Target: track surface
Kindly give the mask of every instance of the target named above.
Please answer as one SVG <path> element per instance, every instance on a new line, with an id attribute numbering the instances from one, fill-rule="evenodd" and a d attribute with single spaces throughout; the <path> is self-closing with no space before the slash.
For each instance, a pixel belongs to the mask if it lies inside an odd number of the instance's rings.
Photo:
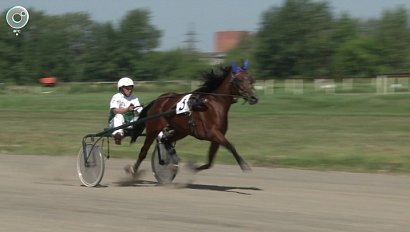
<path id="1" fill-rule="evenodd" d="M 150 172 L 149 163 L 143 163 L 143 169 L 147 170 L 138 181 L 129 181 L 121 169 L 131 160 L 112 159 L 107 161 L 106 172 L 101 187 L 89 188 L 81 186 L 75 170 L 76 157 L 19 156 L 0 155 L 0 231 L 14 232 L 28 231 L 32 232 L 113 231 L 139 231 L 178 231 L 256 231 L 329 232 L 338 231 L 342 232 L 353 231 L 383 232 L 387 231 L 406 232 L 410 231 L 410 176 L 401 176 L 378 174 L 361 174 L 338 172 L 324 172 L 284 169 L 254 168 L 251 173 L 242 173 L 238 166 L 226 166 L 218 165 L 194 176 L 182 169 L 172 186 L 157 186 Z"/>

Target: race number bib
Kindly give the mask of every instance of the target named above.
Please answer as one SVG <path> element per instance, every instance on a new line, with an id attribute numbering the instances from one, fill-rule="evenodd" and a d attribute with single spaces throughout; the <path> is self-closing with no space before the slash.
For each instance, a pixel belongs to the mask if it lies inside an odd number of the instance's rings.
<path id="1" fill-rule="evenodd" d="M 189 95 L 185 95 L 177 104 L 176 109 L 176 114 L 180 114 L 185 113 L 190 111 L 188 104 L 189 98 L 190 98 L 192 94 L 187 94 Z"/>

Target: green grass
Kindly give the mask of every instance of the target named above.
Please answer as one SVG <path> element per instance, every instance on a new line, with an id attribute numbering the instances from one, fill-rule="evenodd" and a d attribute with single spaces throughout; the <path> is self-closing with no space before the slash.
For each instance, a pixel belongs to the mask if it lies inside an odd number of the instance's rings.
<path id="1" fill-rule="evenodd" d="M 241 155 L 250 163 L 257 166 L 305 168 L 310 169 L 355 171 L 362 172 L 387 172 L 410 173 L 410 94 L 384 95 L 367 94 L 361 95 L 334 95 L 311 92 L 303 95 L 276 93 L 272 95 L 260 95 L 260 101 L 257 105 L 242 104 L 242 100 L 232 106 L 229 117 L 229 129 L 227 137 L 234 144 Z M 100 132 L 106 125 L 109 100 L 113 92 L 95 92 L 86 94 L 71 91 L 43 94 L 38 91 L 32 91 L 27 93 L 22 92 L 0 95 L 0 154 L 67 155 L 77 155 L 84 134 Z M 187 138 L 177 143 L 177 152 L 183 160 L 205 161 L 209 142 Z M 141 145 L 141 140 L 131 146 L 126 140 L 122 146 L 111 145 L 111 157 L 136 157 Z M 235 164 L 232 154 L 221 148 L 215 162 Z M 137 92 L 142 102 L 147 103 L 163 91 Z"/>

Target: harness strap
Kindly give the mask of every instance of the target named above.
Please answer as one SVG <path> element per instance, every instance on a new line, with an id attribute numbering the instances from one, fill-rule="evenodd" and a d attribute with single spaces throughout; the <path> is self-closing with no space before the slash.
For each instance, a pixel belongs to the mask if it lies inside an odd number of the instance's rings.
<path id="1" fill-rule="evenodd" d="M 191 110 L 188 114 L 188 123 L 190 131 L 190 135 L 191 133 L 194 137 L 198 137 L 197 136 L 195 128 L 196 125 L 193 119 L 192 112 Z"/>

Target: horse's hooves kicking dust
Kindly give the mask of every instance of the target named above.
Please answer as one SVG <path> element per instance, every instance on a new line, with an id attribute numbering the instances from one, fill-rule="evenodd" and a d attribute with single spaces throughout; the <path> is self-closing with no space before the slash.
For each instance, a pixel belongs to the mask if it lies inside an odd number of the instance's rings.
<path id="1" fill-rule="evenodd" d="M 129 164 L 124 167 L 125 174 L 126 172 L 130 177 L 134 179 L 138 179 L 145 171 L 141 170 L 142 171 L 137 171 L 134 169 L 134 165 Z"/>
<path id="2" fill-rule="evenodd" d="M 144 170 L 140 170 L 135 173 L 136 172 L 132 172 L 131 174 L 130 170 L 132 169 L 132 165 L 127 165 L 124 169 L 127 175 L 119 179 L 115 184 L 119 186 L 134 186 L 140 184 L 144 184 L 145 182 L 146 181 L 140 180 L 140 177 L 144 175 L 147 172 Z"/>

